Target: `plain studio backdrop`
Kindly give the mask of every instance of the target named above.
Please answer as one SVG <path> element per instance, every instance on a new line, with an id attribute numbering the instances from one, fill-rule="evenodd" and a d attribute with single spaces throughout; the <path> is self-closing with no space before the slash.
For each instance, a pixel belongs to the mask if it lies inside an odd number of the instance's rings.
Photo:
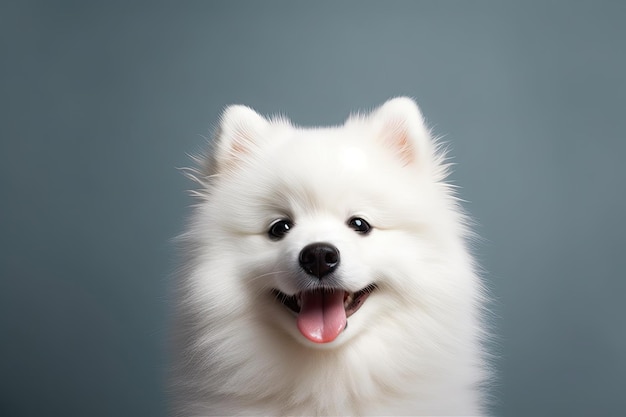
<path id="1" fill-rule="evenodd" d="M 347 1 L 65 2 L 3 2 L 0 12 L 0 416 L 165 416 L 164 371 L 168 276 L 174 265 L 171 238 L 181 231 L 190 200 L 185 191 L 193 186 L 176 168 L 190 165 L 186 154 L 201 150 L 223 106 L 234 103 L 248 104 L 264 114 L 285 113 L 300 125 L 339 124 L 352 110 L 373 108 L 394 95 L 415 96 L 431 126 L 449 143 L 456 167 L 452 178 L 483 239 L 473 246 L 493 298 L 491 324 L 497 337 L 492 347 L 497 381 L 490 390 L 495 416 L 615 416 L 626 410 L 626 225 L 626 173 L 626 3 L 618 1 Z"/>

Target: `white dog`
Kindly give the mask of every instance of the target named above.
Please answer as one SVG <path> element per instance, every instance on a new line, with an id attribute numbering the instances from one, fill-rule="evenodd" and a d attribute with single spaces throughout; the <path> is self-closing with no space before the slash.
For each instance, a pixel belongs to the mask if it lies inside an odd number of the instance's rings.
<path id="1" fill-rule="evenodd" d="M 223 114 L 211 153 L 192 174 L 199 184 L 196 194 L 199 199 L 185 233 L 180 238 L 183 261 L 179 276 L 175 336 L 175 364 L 172 377 L 173 405 L 176 415 L 482 415 L 484 403 L 481 386 L 487 375 L 481 348 L 483 291 L 466 246 L 468 231 L 451 187 L 444 182 L 448 169 L 443 156 L 432 139 L 413 100 L 396 97 L 369 114 L 351 116 L 343 126 L 305 129 L 296 127 L 284 118 L 266 119 L 245 106 L 230 106 Z"/>

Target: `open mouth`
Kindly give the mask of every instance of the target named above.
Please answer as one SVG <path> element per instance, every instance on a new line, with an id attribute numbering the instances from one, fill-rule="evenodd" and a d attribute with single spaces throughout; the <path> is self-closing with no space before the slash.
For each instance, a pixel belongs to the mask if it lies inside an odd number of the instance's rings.
<path id="1" fill-rule="evenodd" d="M 319 289 L 301 292 L 291 296 L 285 294 L 275 288 L 272 292 L 276 299 L 297 315 L 297 326 L 301 333 L 308 339 L 316 343 L 325 343 L 332 342 L 347 327 L 347 319 L 361 307 L 367 298 L 376 288 L 376 284 L 372 284 L 354 293 L 339 288 Z"/>

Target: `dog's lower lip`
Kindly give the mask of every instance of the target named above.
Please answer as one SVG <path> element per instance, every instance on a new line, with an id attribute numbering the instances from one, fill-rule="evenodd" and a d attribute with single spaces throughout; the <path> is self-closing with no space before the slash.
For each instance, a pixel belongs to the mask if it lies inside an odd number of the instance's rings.
<path id="1" fill-rule="evenodd" d="M 361 307 L 368 296 L 377 288 L 376 284 L 371 284 L 366 287 L 356 292 L 351 292 L 341 289 L 319 289 L 313 291 L 344 291 L 344 306 L 346 313 L 346 317 L 349 317 L 357 311 Z M 276 299 L 292 311 L 297 314 L 300 312 L 300 298 L 302 293 L 295 294 L 290 296 L 274 288 L 272 292 Z"/>

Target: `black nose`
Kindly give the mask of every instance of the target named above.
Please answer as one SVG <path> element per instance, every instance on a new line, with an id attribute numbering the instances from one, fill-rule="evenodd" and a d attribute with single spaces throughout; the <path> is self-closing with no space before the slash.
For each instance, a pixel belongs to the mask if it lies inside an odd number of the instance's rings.
<path id="1" fill-rule="evenodd" d="M 326 243 L 312 243 L 303 248 L 299 255 L 299 262 L 301 266 L 307 273 L 320 279 L 334 270 L 339 265 L 340 259 L 339 250 L 333 245 Z"/>

